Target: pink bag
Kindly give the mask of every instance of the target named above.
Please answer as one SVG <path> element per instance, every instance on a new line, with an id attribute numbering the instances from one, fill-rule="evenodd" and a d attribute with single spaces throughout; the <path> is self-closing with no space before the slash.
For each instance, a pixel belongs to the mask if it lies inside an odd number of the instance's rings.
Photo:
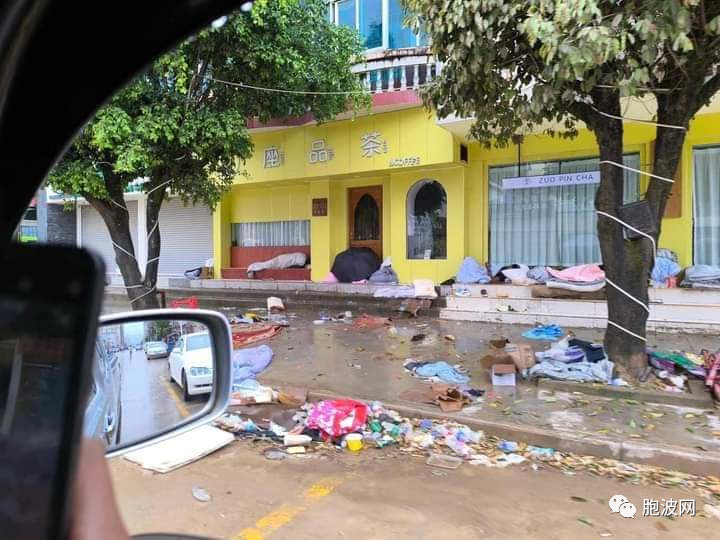
<path id="1" fill-rule="evenodd" d="M 306 427 L 319 430 L 329 438 L 339 437 L 346 434 L 360 431 L 365 428 L 369 414 L 369 407 L 364 403 L 347 399 L 327 400 L 316 403 L 311 410 L 306 423 Z"/>

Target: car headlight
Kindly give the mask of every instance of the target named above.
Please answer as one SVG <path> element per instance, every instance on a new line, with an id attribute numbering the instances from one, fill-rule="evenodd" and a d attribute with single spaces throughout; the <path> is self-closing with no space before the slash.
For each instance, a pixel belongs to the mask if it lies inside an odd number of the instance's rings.
<path id="1" fill-rule="evenodd" d="M 190 375 L 193 376 L 197 376 L 212 375 L 212 371 L 213 372 L 211 368 L 203 367 L 191 367 L 189 370 Z"/>

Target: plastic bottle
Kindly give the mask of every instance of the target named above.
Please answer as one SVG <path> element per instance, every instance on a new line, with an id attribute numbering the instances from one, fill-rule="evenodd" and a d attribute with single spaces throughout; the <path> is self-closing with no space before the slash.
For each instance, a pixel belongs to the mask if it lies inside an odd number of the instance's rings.
<path id="1" fill-rule="evenodd" d="M 463 457 L 467 457 L 471 454 L 471 450 L 465 442 L 457 440 L 458 439 L 451 435 L 447 435 L 445 438 L 445 442 L 448 447 L 456 454 Z"/>

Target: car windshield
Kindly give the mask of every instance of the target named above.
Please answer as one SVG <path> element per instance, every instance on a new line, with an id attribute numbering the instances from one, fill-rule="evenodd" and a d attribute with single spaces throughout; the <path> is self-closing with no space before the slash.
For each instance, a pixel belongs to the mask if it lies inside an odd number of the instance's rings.
<path id="1" fill-rule="evenodd" d="M 191 351 L 208 348 L 210 347 L 210 339 L 209 334 L 197 334 L 199 335 L 187 336 L 187 351 Z"/>
<path id="2" fill-rule="evenodd" d="M 147 312 L 169 307 L 176 311 L 104 332 L 100 344 L 105 365 L 121 367 L 121 441 L 203 417 L 229 392 L 227 414 L 183 436 L 192 465 L 177 465 L 172 483 L 144 471 L 182 461 L 173 450 L 155 460 L 130 456 L 113 480 L 129 528 L 188 529 L 216 537 L 438 537 L 511 537 L 629 536 L 645 527 L 703 539 L 715 519 L 692 519 L 691 511 L 720 517 L 720 32 L 720 1 L 416 0 L 240 0 L 239 7 L 158 57 L 101 106 L 56 165 L 18 226 L 17 240 L 59 242 L 82 246 L 105 261 L 105 310 Z M 189 312 L 222 314 L 222 326 L 201 324 Z M 93 429 L 105 436 L 107 414 Z M 144 351 L 127 351 L 129 343 L 144 343 Z M 113 71 L 112 55 L 100 67 Z M 99 379 L 99 395 L 110 393 Z"/>

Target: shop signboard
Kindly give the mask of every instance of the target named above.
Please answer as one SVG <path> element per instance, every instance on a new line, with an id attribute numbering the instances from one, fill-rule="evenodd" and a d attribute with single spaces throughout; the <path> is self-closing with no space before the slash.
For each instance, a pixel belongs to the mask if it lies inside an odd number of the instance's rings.
<path id="1" fill-rule="evenodd" d="M 590 184 L 596 184 L 600 182 L 600 171 L 590 171 L 588 172 L 567 173 L 547 175 L 510 177 L 502 179 L 502 190 L 536 188 L 555 187 Z"/>

